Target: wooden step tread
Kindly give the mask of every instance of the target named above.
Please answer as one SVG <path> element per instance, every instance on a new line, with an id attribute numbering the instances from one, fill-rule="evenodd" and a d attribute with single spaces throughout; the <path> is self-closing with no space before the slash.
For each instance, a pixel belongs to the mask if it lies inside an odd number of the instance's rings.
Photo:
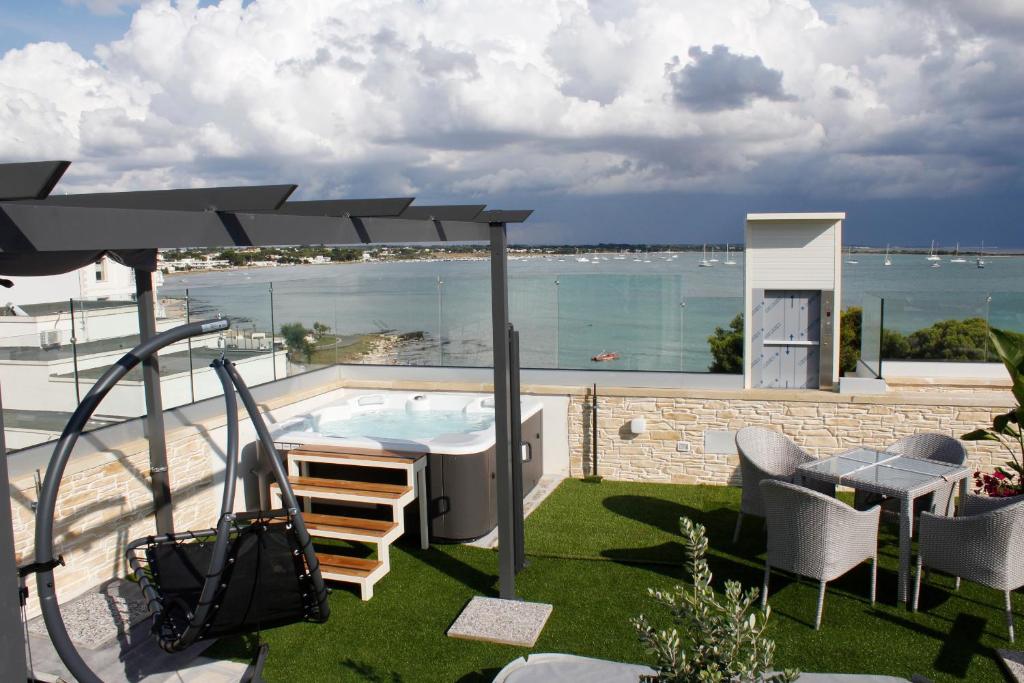
<path id="1" fill-rule="evenodd" d="M 398 527 L 397 523 L 384 520 L 376 520 L 344 516 L 313 513 L 303 513 L 303 519 L 307 528 L 311 533 L 315 531 L 336 531 L 356 533 L 361 535 L 379 538 Z"/>
<path id="2" fill-rule="evenodd" d="M 326 553 L 317 553 L 316 556 L 321 566 L 321 572 L 325 574 L 339 574 L 357 577 L 363 577 L 367 576 L 383 565 L 380 561 Z"/>
<path id="3" fill-rule="evenodd" d="M 327 493 L 344 493 L 359 496 L 398 499 L 412 491 L 411 486 L 314 477 L 291 476 L 288 479 L 289 483 L 295 486 Z M 271 486 L 277 486 L 276 482 Z"/>
<path id="4" fill-rule="evenodd" d="M 381 461 L 407 461 L 411 463 L 415 462 L 426 455 L 421 453 L 410 453 L 398 451 L 390 451 L 385 449 L 377 450 L 321 445 L 305 445 L 300 447 L 291 449 L 287 454 L 327 456 L 342 459 Z"/>

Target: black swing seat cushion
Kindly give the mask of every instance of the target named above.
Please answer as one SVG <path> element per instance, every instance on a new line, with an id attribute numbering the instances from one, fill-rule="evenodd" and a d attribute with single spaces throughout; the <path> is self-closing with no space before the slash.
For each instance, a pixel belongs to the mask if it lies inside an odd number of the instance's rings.
<path id="1" fill-rule="evenodd" d="M 322 622 L 316 594 L 298 540 L 290 524 L 284 521 L 276 522 L 255 521 L 234 532 L 228 551 L 228 561 L 220 578 L 220 585 L 213 600 L 213 607 L 198 639 L 240 634 L 305 621 Z M 156 542 L 145 548 L 153 585 L 160 595 L 163 608 L 153 629 L 165 641 L 174 641 L 184 632 L 197 608 L 214 545 L 212 539 L 184 542 Z"/>

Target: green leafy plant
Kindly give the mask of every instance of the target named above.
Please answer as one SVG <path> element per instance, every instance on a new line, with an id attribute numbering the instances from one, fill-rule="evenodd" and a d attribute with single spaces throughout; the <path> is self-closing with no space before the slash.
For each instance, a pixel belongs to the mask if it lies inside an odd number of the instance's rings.
<path id="1" fill-rule="evenodd" d="M 744 323 L 742 314 L 737 314 L 729 324 L 728 329 L 717 326 L 712 335 L 708 337 L 708 341 L 713 360 L 709 368 L 709 372 L 720 373 L 743 373 L 743 335 Z"/>
<path id="2" fill-rule="evenodd" d="M 712 574 L 705 558 L 708 543 L 704 527 L 685 517 L 679 520 L 686 549 L 686 566 L 692 578 L 692 586 L 676 585 L 670 593 L 649 589 L 650 596 L 669 609 L 676 627 L 666 630 L 656 630 L 643 614 L 631 620 L 647 652 L 655 657 L 658 674 L 644 679 L 650 683 L 730 682 L 753 683 L 788 683 L 797 679 L 799 671 L 770 672 L 775 652 L 775 643 L 764 634 L 771 607 L 762 612 L 755 608 L 759 593 L 757 587 L 745 591 L 738 581 L 726 581 L 722 598 L 717 596 L 712 586 Z"/>
<path id="3" fill-rule="evenodd" d="M 294 358 L 300 355 L 305 358 L 306 362 L 310 362 L 315 349 L 313 345 L 308 338 L 312 331 L 298 322 L 281 325 L 281 336 L 284 338 L 286 346 Z"/>
<path id="4" fill-rule="evenodd" d="M 1024 494 L 1024 437 L 1020 428 L 1024 421 L 1024 339 L 1018 334 L 992 328 L 988 332 L 993 349 L 1008 371 L 1011 381 L 1011 390 L 1018 405 L 1006 413 L 996 416 L 991 427 L 978 429 L 963 435 L 961 439 L 971 441 L 991 441 L 999 443 L 1008 451 L 1011 459 L 992 473 L 974 472 L 978 492 L 984 492 L 988 495 L 998 497 Z"/>

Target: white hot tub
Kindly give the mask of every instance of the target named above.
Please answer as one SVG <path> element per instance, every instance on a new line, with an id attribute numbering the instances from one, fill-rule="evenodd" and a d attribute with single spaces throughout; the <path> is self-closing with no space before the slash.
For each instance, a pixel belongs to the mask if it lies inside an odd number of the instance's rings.
<path id="1" fill-rule="evenodd" d="M 404 392 L 389 391 L 357 394 L 278 424 L 271 434 L 280 448 L 317 444 L 385 452 L 423 453 L 428 455 L 427 476 L 432 536 L 447 540 L 468 540 L 485 535 L 496 525 L 496 514 L 494 401 L 490 394 Z M 531 491 L 543 473 L 541 401 L 527 398 L 521 401 L 523 478 L 523 496 Z"/>

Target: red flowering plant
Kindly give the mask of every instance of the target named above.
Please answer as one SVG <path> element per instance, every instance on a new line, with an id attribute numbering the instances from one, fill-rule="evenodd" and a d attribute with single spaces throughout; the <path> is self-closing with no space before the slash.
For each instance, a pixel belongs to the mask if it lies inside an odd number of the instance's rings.
<path id="1" fill-rule="evenodd" d="M 1024 468 L 1021 457 L 1024 453 L 1024 439 L 1021 428 L 1024 421 L 1024 338 L 1021 334 L 990 328 L 989 337 L 994 349 L 1010 375 L 1012 392 L 1018 405 L 1006 413 L 996 416 L 991 427 L 975 430 L 962 436 L 962 440 L 983 441 L 993 441 L 999 443 L 1008 451 L 1010 458 L 1003 466 L 996 467 L 993 473 L 974 472 L 976 491 L 996 498 L 1024 494 Z"/>

